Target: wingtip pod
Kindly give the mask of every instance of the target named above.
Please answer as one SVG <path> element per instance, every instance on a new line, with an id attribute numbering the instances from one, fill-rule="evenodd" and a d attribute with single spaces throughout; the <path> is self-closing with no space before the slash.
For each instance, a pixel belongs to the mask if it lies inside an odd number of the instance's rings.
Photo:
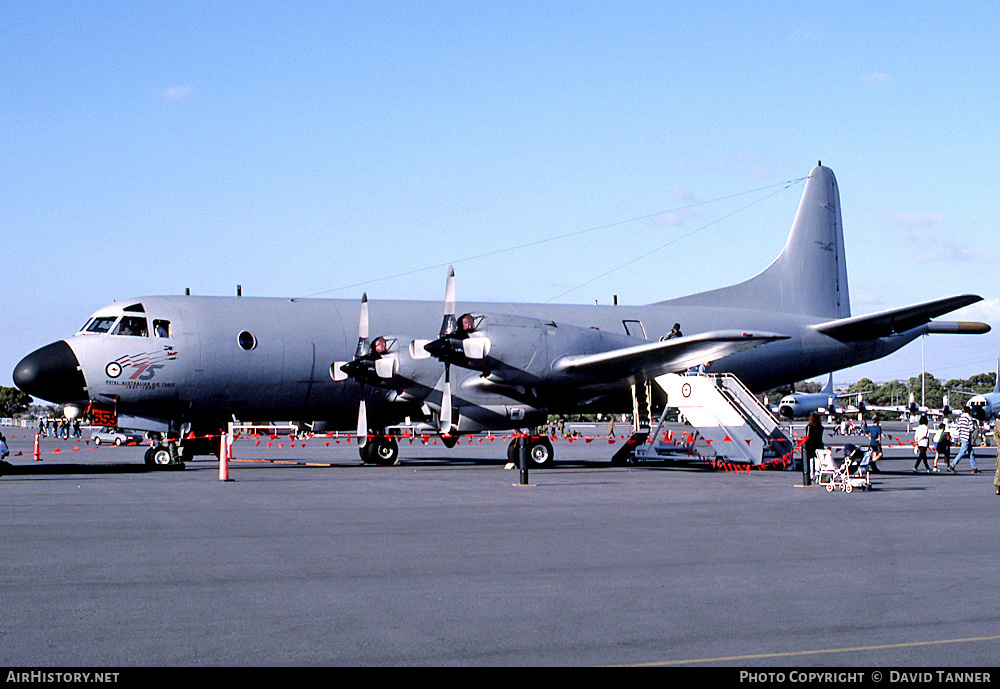
<path id="1" fill-rule="evenodd" d="M 981 322 L 961 321 L 933 321 L 927 325 L 927 332 L 930 334 L 984 334 L 989 333 L 992 329 L 990 325 Z"/>

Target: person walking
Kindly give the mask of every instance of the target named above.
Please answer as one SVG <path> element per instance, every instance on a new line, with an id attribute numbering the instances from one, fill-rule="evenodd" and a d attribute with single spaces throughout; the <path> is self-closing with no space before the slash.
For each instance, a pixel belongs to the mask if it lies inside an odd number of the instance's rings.
<path id="1" fill-rule="evenodd" d="M 976 463 L 973 445 L 973 434 L 975 422 L 970 413 L 970 407 L 966 405 L 956 425 L 958 440 L 960 444 L 960 448 L 954 459 L 949 463 L 948 468 L 952 473 L 958 473 L 955 468 L 960 460 L 967 454 L 971 468 L 971 473 L 975 474 L 980 473 Z"/>
<path id="2" fill-rule="evenodd" d="M 824 448 L 823 437 L 824 428 L 817 413 L 814 412 L 810 414 L 806 429 L 807 433 L 806 441 L 804 445 L 806 466 L 811 467 L 816 455 L 816 450 Z"/>
<path id="3" fill-rule="evenodd" d="M 951 440 L 950 433 L 945 422 L 940 422 L 938 430 L 934 438 L 934 442 L 935 454 L 933 472 L 939 471 L 938 466 L 939 458 L 943 457 L 945 465 L 950 464 L 950 456 Z"/>
<path id="4" fill-rule="evenodd" d="M 870 439 L 869 446 L 871 453 L 871 458 L 869 462 L 869 467 L 872 472 L 881 473 L 877 466 L 877 461 L 882 458 L 883 454 L 881 443 L 881 434 L 880 419 L 876 415 L 873 425 L 868 426 L 863 429 L 863 433 L 868 435 Z"/>
<path id="5" fill-rule="evenodd" d="M 930 473 L 930 469 L 927 459 L 927 453 L 929 437 L 928 420 L 926 415 L 921 415 L 918 427 L 915 429 L 914 438 L 916 445 L 917 457 L 913 470 L 916 474 L 922 461 L 926 472 Z"/>
<path id="6" fill-rule="evenodd" d="M 1000 496 L 1000 421 L 995 421 L 993 431 L 994 443 L 997 448 L 996 467 L 994 482 L 996 495 Z"/>

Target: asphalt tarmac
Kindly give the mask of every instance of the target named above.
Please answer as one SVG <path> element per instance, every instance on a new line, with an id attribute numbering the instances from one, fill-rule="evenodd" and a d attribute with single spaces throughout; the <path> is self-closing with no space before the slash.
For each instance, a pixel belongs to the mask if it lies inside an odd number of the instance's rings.
<path id="1" fill-rule="evenodd" d="M 218 463 L 204 459 L 179 471 L 149 470 L 142 464 L 143 447 L 93 447 L 82 441 L 42 439 L 40 462 L 32 460 L 32 434 L 4 427 L 13 454 L 0 482 L 0 541 L 3 551 L 0 603 L 0 667 L 264 666 L 601 666 L 642 665 L 714 667 L 993 667 L 1000 661 L 1000 632 L 994 594 L 1000 584 L 1000 501 L 993 489 L 994 448 L 979 448 L 980 475 L 972 475 L 964 461 L 959 474 L 912 474 L 914 455 L 908 447 L 889 449 L 870 492 L 829 492 L 791 471 L 711 472 L 691 464 L 611 467 L 609 441 L 556 441 L 557 467 L 530 472 L 528 486 L 519 485 L 519 472 L 504 469 L 506 441 L 475 440 L 449 450 L 439 444 L 404 441 L 397 467 L 364 467 L 346 440 L 240 439 L 235 444 L 229 482 L 219 481 Z"/>

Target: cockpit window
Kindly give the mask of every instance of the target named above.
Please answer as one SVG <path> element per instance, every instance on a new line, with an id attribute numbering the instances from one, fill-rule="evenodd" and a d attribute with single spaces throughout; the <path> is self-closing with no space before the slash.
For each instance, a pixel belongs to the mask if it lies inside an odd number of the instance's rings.
<path id="1" fill-rule="evenodd" d="M 109 331 L 117 319 L 117 316 L 106 316 L 104 317 L 95 317 L 87 328 L 85 332 L 99 334 L 104 334 Z"/>
<path id="2" fill-rule="evenodd" d="M 146 318 L 142 317 L 125 315 L 111 334 L 123 336 L 133 336 L 148 337 L 148 331 Z"/>
<path id="3" fill-rule="evenodd" d="M 155 336 L 161 338 L 170 338 L 170 321 L 157 319 L 153 321 L 153 331 Z"/>

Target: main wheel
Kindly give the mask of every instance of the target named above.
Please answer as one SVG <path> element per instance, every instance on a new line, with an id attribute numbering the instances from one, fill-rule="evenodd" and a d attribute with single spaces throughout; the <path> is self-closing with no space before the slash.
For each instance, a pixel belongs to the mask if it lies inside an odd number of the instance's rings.
<path id="1" fill-rule="evenodd" d="M 552 466 L 554 455 L 554 451 L 551 443 L 547 437 L 539 437 L 529 441 L 529 459 L 536 468 L 546 468 Z"/>
<path id="2" fill-rule="evenodd" d="M 509 463 L 515 464 L 515 465 L 519 463 L 518 450 L 518 441 L 516 437 L 515 439 L 511 440 L 508 446 L 507 451 L 507 458 Z"/>
<path id="3" fill-rule="evenodd" d="M 371 456 L 375 464 L 382 466 L 391 466 L 396 462 L 399 453 L 398 444 L 395 438 L 389 437 L 375 438 L 372 443 Z"/>
<path id="4" fill-rule="evenodd" d="M 362 447 L 359 448 L 359 453 L 363 463 L 381 466 L 392 466 L 398 457 L 398 444 L 394 437 L 374 437 Z"/>

